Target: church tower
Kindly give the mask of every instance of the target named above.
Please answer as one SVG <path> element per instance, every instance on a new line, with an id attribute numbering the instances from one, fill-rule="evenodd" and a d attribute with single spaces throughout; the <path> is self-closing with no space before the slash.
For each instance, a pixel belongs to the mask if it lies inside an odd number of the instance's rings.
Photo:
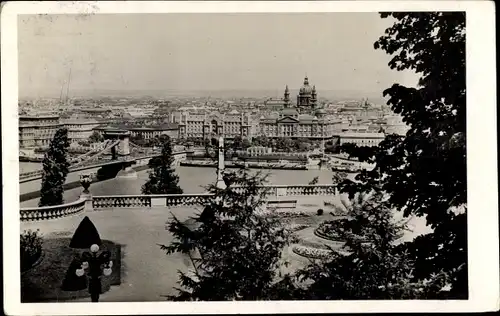
<path id="1" fill-rule="evenodd" d="M 310 104 L 312 109 L 316 108 L 317 106 L 317 95 L 315 86 L 314 84 L 311 94 Z"/>
<path id="2" fill-rule="evenodd" d="M 289 108 L 291 104 L 290 101 L 290 95 L 288 85 L 286 85 L 284 96 L 284 106 L 285 108 Z"/>

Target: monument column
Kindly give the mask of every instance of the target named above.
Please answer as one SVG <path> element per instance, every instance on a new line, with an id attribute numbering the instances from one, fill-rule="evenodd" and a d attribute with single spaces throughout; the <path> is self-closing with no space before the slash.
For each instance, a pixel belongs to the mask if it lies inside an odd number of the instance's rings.
<path id="1" fill-rule="evenodd" d="M 125 134 L 121 140 L 121 148 L 122 152 L 121 154 L 125 156 L 129 156 L 130 154 L 129 137 L 129 136 L 127 133 L 126 136 Z"/>
<path id="2" fill-rule="evenodd" d="M 224 161 L 224 141 L 222 136 L 219 137 L 218 152 L 218 159 L 217 174 L 217 178 L 216 187 L 220 189 L 225 189 L 226 187 L 225 183 L 223 179 L 223 174 L 225 166 Z"/>

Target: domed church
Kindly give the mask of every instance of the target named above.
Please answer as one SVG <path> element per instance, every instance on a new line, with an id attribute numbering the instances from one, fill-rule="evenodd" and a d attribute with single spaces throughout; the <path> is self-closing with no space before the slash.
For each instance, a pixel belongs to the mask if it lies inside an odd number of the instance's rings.
<path id="1" fill-rule="evenodd" d="M 310 110 L 314 109 L 317 105 L 317 97 L 316 90 L 315 86 L 311 87 L 309 84 L 309 81 L 307 75 L 304 79 L 304 81 L 303 86 L 300 88 L 299 93 L 297 96 L 297 107 L 304 109 L 308 109 Z"/>
<path id="2" fill-rule="evenodd" d="M 287 137 L 298 138 L 321 139 L 330 139 L 334 132 L 334 125 L 339 122 L 327 115 L 325 109 L 319 108 L 317 102 L 317 96 L 315 86 L 310 86 L 308 77 L 306 76 L 302 87 L 301 87 L 297 96 L 297 105 L 291 103 L 290 96 L 290 92 L 288 86 L 286 86 L 283 101 L 284 108 L 276 115 L 265 117 L 261 117 L 259 121 L 258 134 L 273 138 Z"/>
<path id="3" fill-rule="evenodd" d="M 316 110 L 317 106 L 317 95 L 315 86 L 310 87 L 307 75 L 304 79 L 303 87 L 302 85 L 297 96 L 297 100 L 296 107 L 299 112 L 304 113 L 312 113 Z M 284 100 L 283 98 L 285 108 L 289 108 L 293 107 L 290 98 L 290 93 L 287 85 L 284 94 Z"/>

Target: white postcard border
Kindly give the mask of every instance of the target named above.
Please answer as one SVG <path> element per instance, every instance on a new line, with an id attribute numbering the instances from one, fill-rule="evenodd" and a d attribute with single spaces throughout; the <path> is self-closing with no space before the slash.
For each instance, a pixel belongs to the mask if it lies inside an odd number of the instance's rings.
<path id="1" fill-rule="evenodd" d="M 452 311 L 456 312 L 496 310 L 499 303 L 497 166 L 496 147 L 496 112 L 494 3 L 485 1 L 396 1 L 268 2 L 171 2 L 167 3 L 134 1 L 120 2 L 90 2 L 11 2 L 3 3 L 1 20 L 2 118 L 2 138 L 4 265 L 4 309 L 7 314 L 22 315 L 34 314 L 41 315 L 153 314 L 216 313 L 308 313 L 409 311 L 420 312 Z M 51 14 L 153 13 L 210 12 L 367 12 L 372 11 L 466 11 L 467 27 L 467 110 L 468 208 L 469 301 L 336 301 L 248 302 L 216 302 L 182 303 L 166 302 L 144 303 L 56 303 L 20 304 L 19 241 L 19 224 L 18 146 L 17 135 L 18 126 L 17 101 L 17 15 L 42 13 Z"/>

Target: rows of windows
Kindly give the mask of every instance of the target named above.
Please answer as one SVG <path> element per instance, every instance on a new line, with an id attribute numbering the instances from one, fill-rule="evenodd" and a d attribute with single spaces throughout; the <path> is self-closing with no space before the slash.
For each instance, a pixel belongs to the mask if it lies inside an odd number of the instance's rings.
<path id="1" fill-rule="evenodd" d="M 272 136 L 276 136 L 280 135 L 287 136 L 315 136 L 328 135 L 332 133 L 334 129 L 332 125 L 317 125 L 303 124 L 289 125 L 267 124 L 262 124 L 260 127 L 260 132 L 265 135 Z"/>
<path id="2" fill-rule="evenodd" d="M 374 138 L 376 139 L 372 139 L 354 138 L 341 138 L 341 144 L 350 143 L 363 146 L 376 146 L 382 141 L 381 137 L 380 139 Z"/>

